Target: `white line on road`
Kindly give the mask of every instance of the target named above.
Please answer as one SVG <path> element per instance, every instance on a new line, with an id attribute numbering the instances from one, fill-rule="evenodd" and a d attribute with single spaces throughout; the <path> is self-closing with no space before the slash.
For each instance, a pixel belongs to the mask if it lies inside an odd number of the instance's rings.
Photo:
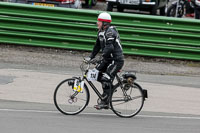
<path id="1" fill-rule="evenodd" d="M 162 115 L 164 116 L 160 115 L 136 115 L 140 117 L 156 118 L 161 118 L 176 119 L 191 119 L 200 120 L 200 117 L 196 117 L 182 116 L 172 116 Z M 0 111 L 4 111 L 15 112 L 22 112 L 37 113 L 60 113 L 57 111 L 50 111 L 34 110 L 28 110 L 12 109 L 0 109 Z M 88 113 L 84 112 L 86 113 L 82 113 L 80 114 L 93 115 L 102 115 L 109 116 L 113 116 L 116 114 L 101 113 Z"/>

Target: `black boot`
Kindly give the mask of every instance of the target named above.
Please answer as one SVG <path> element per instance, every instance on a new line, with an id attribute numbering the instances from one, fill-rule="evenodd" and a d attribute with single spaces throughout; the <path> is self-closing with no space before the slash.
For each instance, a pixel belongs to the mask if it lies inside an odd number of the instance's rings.
<path id="1" fill-rule="evenodd" d="M 99 110 L 102 109 L 109 109 L 109 100 L 108 99 L 109 95 L 104 92 L 102 95 L 103 99 L 104 100 L 99 101 L 101 102 L 97 104 L 99 105 L 95 105 L 94 107 Z"/>
<path id="2" fill-rule="evenodd" d="M 101 101 L 99 104 L 94 106 L 94 108 L 96 108 L 98 110 L 105 109 L 109 109 L 109 104 L 104 101 Z"/>

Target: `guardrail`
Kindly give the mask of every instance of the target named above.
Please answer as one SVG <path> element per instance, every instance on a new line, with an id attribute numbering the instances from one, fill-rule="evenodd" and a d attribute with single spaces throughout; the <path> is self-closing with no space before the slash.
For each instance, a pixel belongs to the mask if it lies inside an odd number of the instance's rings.
<path id="1" fill-rule="evenodd" d="M 96 40 L 97 33 L 96 24 L 97 16 L 101 11 L 84 10 L 80 9 L 58 8 L 41 7 L 22 4 L 0 2 L 0 43 L 17 44 L 37 46 L 50 47 L 63 48 L 81 50 L 92 50 Z M 200 21 L 198 20 L 184 19 L 155 16 L 110 12 L 113 20 L 112 24 L 116 26 L 120 34 L 123 48 L 125 54 L 170 58 L 194 60 L 200 60 Z"/>

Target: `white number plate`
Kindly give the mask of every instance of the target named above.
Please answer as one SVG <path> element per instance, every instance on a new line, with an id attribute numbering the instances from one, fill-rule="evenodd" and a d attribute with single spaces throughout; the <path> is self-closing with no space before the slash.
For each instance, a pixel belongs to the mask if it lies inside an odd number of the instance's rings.
<path id="1" fill-rule="evenodd" d="M 91 69 L 93 70 L 89 70 L 87 74 L 87 77 L 88 81 L 96 81 L 98 77 L 99 71 L 96 69 Z"/>
<path id="2" fill-rule="evenodd" d="M 122 4 L 124 4 L 137 5 L 139 5 L 140 1 L 138 0 L 120 0 L 118 1 Z"/>

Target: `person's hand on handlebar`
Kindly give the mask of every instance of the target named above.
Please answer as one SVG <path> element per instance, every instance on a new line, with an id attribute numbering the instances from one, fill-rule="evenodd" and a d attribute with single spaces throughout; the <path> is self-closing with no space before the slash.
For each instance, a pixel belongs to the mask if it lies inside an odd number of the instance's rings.
<path id="1" fill-rule="evenodd" d="M 90 63 L 91 59 L 90 57 L 85 57 L 84 60 L 84 62 L 89 63 Z"/>
<path id="2" fill-rule="evenodd" d="M 90 63 L 96 65 L 97 62 L 98 64 L 98 60 L 94 59 L 96 58 L 92 59 L 89 57 L 85 57 L 84 60 L 85 63 Z"/>

